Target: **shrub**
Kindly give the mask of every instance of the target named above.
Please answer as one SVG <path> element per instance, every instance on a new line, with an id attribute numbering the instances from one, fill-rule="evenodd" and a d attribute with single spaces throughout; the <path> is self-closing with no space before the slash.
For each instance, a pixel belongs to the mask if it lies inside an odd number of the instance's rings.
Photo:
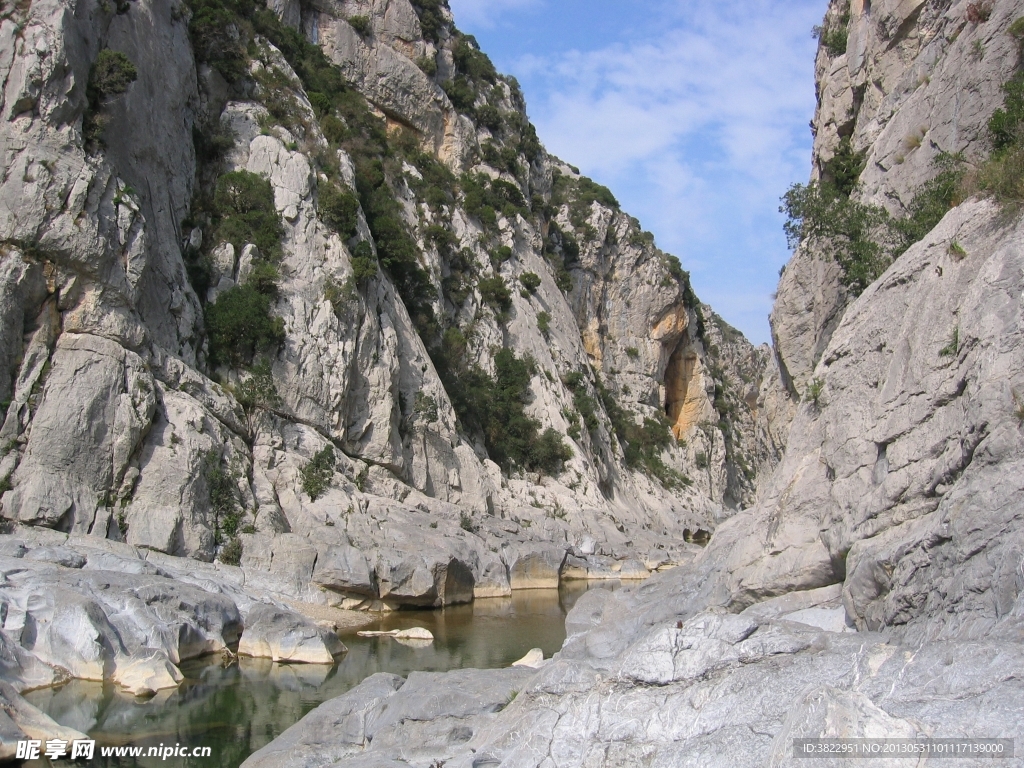
<path id="1" fill-rule="evenodd" d="M 818 39 L 821 46 L 825 48 L 832 57 L 837 57 L 846 53 L 848 44 L 848 31 L 851 18 L 849 4 L 847 4 L 843 12 L 838 19 L 826 26 L 815 26 L 812 31 L 812 35 Z"/>
<path id="2" fill-rule="evenodd" d="M 108 49 L 102 49 L 91 67 L 86 89 L 88 102 L 88 108 L 83 118 L 83 135 L 86 143 L 98 141 L 109 119 L 102 111 L 105 104 L 115 97 L 126 92 L 130 84 L 137 79 L 137 70 L 130 60 L 122 53 Z"/>
<path id="3" fill-rule="evenodd" d="M 366 241 L 361 241 L 353 248 L 352 257 L 353 279 L 359 282 L 376 277 L 378 270 L 378 263 L 372 247 L 370 243 Z"/>
<path id="4" fill-rule="evenodd" d="M 474 80 L 480 80 L 493 84 L 497 81 L 497 72 L 487 55 L 481 52 L 475 38 L 470 35 L 459 35 L 452 50 L 455 67 L 457 71 Z"/>
<path id="5" fill-rule="evenodd" d="M 472 434 L 480 435 L 491 459 L 507 470 L 516 467 L 553 474 L 557 471 L 556 464 L 565 453 L 556 443 L 562 442 L 557 434 L 544 436 L 540 423 L 526 414 L 525 407 L 531 398 L 530 383 L 535 364 L 531 360 L 517 358 L 512 349 L 502 349 L 494 356 L 495 374 L 493 378 L 477 367 L 467 368 L 464 364 L 465 337 L 456 329 L 449 329 L 440 348 L 433 351 L 438 370 L 463 429 Z"/>
<path id="6" fill-rule="evenodd" d="M 489 305 L 499 314 L 504 314 L 512 308 L 512 296 L 501 276 L 493 276 L 495 277 L 481 279 L 477 285 L 483 301 Z"/>
<path id="7" fill-rule="evenodd" d="M 460 511 L 460 527 L 467 532 L 474 533 L 478 530 L 478 527 L 473 520 L 470 514 L 464 511 Z"/>
<path id="8" fill-rule="evenodd" d="M 543 311 L 537 314 L 537 326 L 546 340 L 549 339 L 550 331 L 550 323 L 551 317 L 549 313 L 545 311 Z"/>
<path id="9" fill-rule="evenodd" d="M 412 4 L 419 18 L 422 33 L 425 39 L 435 43 L 439 42 L 441 32 L 444 27 L 442 11 L 442 0 L 412 0 Z"/>
<path id="10" fill-rule="evenodd" d="M 559 433 L 549 426 L 537 440 L 533 441 L 529 448 L 528 463 L 531 468 L 549 475 L 556 475 L 564 463 L 573 457 L 572 449 L 566 444 Z"/>
<path id="11" fill-rule="evenodd" d="M 416 60 L 417 66 L 426 74 L 430 77 L 435 76 L 438 70 L 437 64 L 435 56 L 422 56 Z"/>
<path id="12" fill-rule="evenodd" d="M 219 555 L 219 559 L 222 563 L 235 566 L 239 566 L 243 553 L 243 545 L 239 537 L 235 536 L 230 539 L 221 549 Z"/>
<path id="13" fill-rule="evenodd" d="M 666 466 L 660 454 L 674 441 L 667 417 L 659 412 L 657 418 L 644 418 L 643 422 L 638 424 L 635 415 L 619 406 L 611 392 L 598 382 L 597 388 L 598 394 L 611 422 L 613 431 L 621 446 L 627 466 L 634 469 L 640 469 L 650 476 L 656 478 L 665 488 L 671 488 L 688 485 L 690 481 L 677 471 Z"/>
<path id="14" fill-rule="evenodd" d="M 237 496 L 237 484 L 232 474 L 224 469 L 220 454 L 214 449 L 205 455 L 204 464 L 205 476 L 209 502 L 214 518 L 215 537 L 219 544 L 223 539 L 223 535 L 234 536 L 237 530 L 241 516 Z"/>
<path id="15" fill-rule="evenodd" d="M 811 401 L 815 407 L 819 406 L 821 397 L 824 391 L 825 384 L 823 380 L 819 378 L 814 378 L 807 385 L 805 396 L 805 400 Z"/>
<path id="16" fill-rule="evenodd" d="M 567 294 L 572 292 L 574 286 L 571 275 L 568 271 L 563 268 L 558 271 L 555 278 L 556 285 L 562 292 Z"/>
<path id="17" fill-rule="evenodd" d="M 956 357 L 959 352 L 960 345 L 959 334 L 959 328 L 957 325 L 954 329 L 950 340 L 948 344 L 940 350 L 939 354 L 943 357 Z"/>
<path id="18" fill-rule="evenodd" d="M 823 177 L 832 184 L 839 195 L 846 198 L 850 197 L 866 164 L 866 150 L 858 152 L 853 149 L 851 137 L 842 137 L 833 157 L 823 165 Z"/>
<path id="19" fill-rule="evenodd" d="M 634 347 L 628 347 L 625 351 L 627 356 L 632 359 L 638 359 L 640 354 L 638 348 Z"/>
<path id="20" fill-rule="evenodd" d="M 224 174 L 218 179 L 214 196 L 215 217 L 219 220 L 217 239 L 222 242 L 230 242 L 238 251 L 247 243 L 255 244 L 263 257 L 273 259 L 279 256 L 283 229 L 275 204 L 273 189 L 269 181 L 256 174 L 246 171 L 237 171 Z"/>
<path id="21" fill-rule="evenodd" d="M 207 63 L 216 70 L 229 82 L 235 82 L 242 79 L 247 73 L 246 62 L 246 39 L 243 35 L 239 17 L 235 10 L 222 0 L 190 0 L 189 5 L 192 11 L 192 15 L 189 25 L 189 34 L 197 60 Z"/>
<path id="22" fill-rule="evenodd" d="M 527 272 L 520 275 L 519 279 L 525 290 L 531 294 L 536 292 L 536 290 L 541 286 L 541 278 L 535 273 L 531 272 Z"/>
<path id="23" fill-rule="evenodd" d="M 257 351 L 273 348 L 281 344 L 285 337 L 283 321 L 271 315 L 271 298 L 247 284 L 233 287 L 222 293 L 215 302 L 206 308 L 206 325 L 210 348 L 210 357 L 213 364 L 229 364 L 236 367 L 251 362 Z"/>
<path id="24" fill-rule="evenodd" d="M 124 53 L 104 48 L 99 54 L 91 69 L 87 86 L 87 92 L 90 102 L 99 104 L 108 99 L 126 92 L 130 84 L 137 79 L 137 69 Z"/>
<path id="25" fill-rule="evenodd" d="M 347 19 L 348 24 L 362 37 L 366 37 L 370 36 L 373 30 L 371 21 L 369 17 L 365 15 L 354 15 Z"/>
<path id="26" fill-rule="evenodd" d="M 302 488 L 311 501 L 316 501 L 329 487 L 333 476 L 336 463 L 336 458 L 333 446 L 327 445 L 312 458 L 300 471 Z"/>
<path id="27" fill-rule="evenodd" d="M 898 249 L 897 255 L 914 243 L 922 239 L 934 228 L 950 209 L 961 202 L 961 186 L 964 176 L 963 157 L 942 153 L 936 157 L 934 164 L 939 172 L 919 189 L 907 208 L 907 215 L 894 222 L 895 229 L 902 239 Z"/>
<path id="28" fill-rule="evenodd" d="M 235 389 L 235 398 L 242 407 L 246 415 L 250 434 L 254 432 L 256 418 L 261 413 L 281 405 L 282 400 L 275 384 L 269 362 L 263 358 L 249 370 L 249 374 Z"/>
<path id="29" fill-rule="evenodd" d="M 788 220 L 784 226 L 791 248 L 803 241 L 814 243 L 828 256 L 835 260 L 842 270 L 841 281 L 853 295 L 858 295 L 886 269 L 894 256 L 889 214 L 881 207 L 858 203 L 843 195 L 829 182 L 813 182 L 808 185 L 794 185 L 784 196 L 780 211 L 786 214 Z M 875 240 L 876 234 L 888 235 L 881 244 Z"/>
<path id="30" fill-rule="evenodd" d="M 335 184 L 329 182 L 320 186 L 319 193 L 318 210 L 321 220 L 339 234 L 344 240 L 348 240 L 355 236 L 357 232 L 359 204 L 358 198 L 347 190 L 342 188 Z"/>
<path id="31" fill-rule="evenodd" d="M 488 104 L 482 106 L 476 110 L 476 120 L 478 125 L 487 128 L 493 132 L 499 131 L 503 128 L 504 122 L 500 110 Z"/>

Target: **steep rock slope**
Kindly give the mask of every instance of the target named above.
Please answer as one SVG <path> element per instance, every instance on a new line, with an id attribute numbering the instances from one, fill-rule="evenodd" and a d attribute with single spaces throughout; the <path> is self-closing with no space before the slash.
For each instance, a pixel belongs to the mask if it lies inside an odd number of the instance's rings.
<path id="1" fill-rule="evenodd" d="M 779 428 L 759 393 L 773 363 L 697 300 L 677 260 L 663 253 L 605 189 L 543 152 L 515 81 L 499 76 L 472 39 L 458 32 L 444 3 L 397 1 L 260 5 L 247 2 L 86 2 L 13 5 L 0 22 L 3 72 L 2 303 L 0 399 L 8 404 L 0 436 L 3 517 L 15 522 L 125 541 L 135 547 L 286 575 L 301 599 L 363 607 L 442 604 L 580 577 L 636 576 L 690 558 L 716 524 L 753 500 L 758 476 L 779 458 Z"/>

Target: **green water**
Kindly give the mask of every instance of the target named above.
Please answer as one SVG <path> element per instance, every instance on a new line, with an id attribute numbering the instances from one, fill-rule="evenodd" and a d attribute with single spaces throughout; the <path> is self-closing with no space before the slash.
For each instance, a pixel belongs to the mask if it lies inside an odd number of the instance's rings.
<path id="1" fill-rule="evenodd" d="M 567 589 L 518 591 L 509 599 L 491 599 L 435 611 L 400 612 L 388 615 L 366 629 L 402 629 L 420 625 L 434 633 L 435 641 L 424 647 L 410 647 L 390 638 L 341 637 L 350 650 L 333 666 L 275 664 L 266 660 L 241 658 L 227 662 L 216 656 L 184 663 L 181 667 L 186 679 L 179 688 L 144 701 L 123 693 L 110 684 L 73 681 L 61 687 L 27 693 L 25 698 L 62 724 L 90 734 L 101 745 L 130 745 L 147 747 L 161 745 L 210 746 L 213 754 L 206 758 L 100 758 L 98 750 L 91 766 L 194 766 L 234 768 L 318 705 L 345 692 L 373 673 L 390 672 L 404 676 L 413 671 L 444 671 L 460 668 L 504 668 L 538 646 L 549 656 L 560 648 L 565 636 L 564 617 L 587 585 Z"/>

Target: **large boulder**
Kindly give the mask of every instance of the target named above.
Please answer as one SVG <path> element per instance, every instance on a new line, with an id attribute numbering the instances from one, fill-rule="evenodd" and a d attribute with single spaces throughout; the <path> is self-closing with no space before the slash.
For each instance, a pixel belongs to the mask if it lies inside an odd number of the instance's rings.
<path id="1" fill-rule="evenodd" d="M 294 611 L 267 604 L 258 604 L 251 609 L 246 617 L 246 624 L 237 651 L 241 655 L 271 659 L 276 662 L 291 663 L 334 664 L 334 657 L 347 650 L 333 631 L 322 628 Z"/>

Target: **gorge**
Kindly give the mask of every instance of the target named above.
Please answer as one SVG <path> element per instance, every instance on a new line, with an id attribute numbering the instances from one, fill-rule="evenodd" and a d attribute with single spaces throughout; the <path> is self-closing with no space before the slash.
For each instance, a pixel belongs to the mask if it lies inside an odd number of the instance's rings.
<path id="1" fill-rule="evenodd" d="M 543 149 L 516 81 L 499 73 L 441 0 L 188 0 L 36 0 L 5 5 L 0 22 L 0 150 L 0 397 L 6 408 L 0 435 L 0 678 L 0 758 L 46 722 L 25 698 L 71 679 L 105 681 L 126 697 L 175 690 L 191 660 L 258 647 L 272 662 L 345 662 L 338 634 L 365 615 L 518 599 L 532 590 L 621 581 L 622 589 L 588 589 L 565 618 L 565 644 L 538 668 L 381 672 L 318 707 L 243 763 L 247 766 L 642 766 L 799 764 L 791 740 L 840 736 L 1014 738 L 1024 717 L 1024 409 L 1021 82 L 1024 1 L 832 0 L 819 33 L 812 179 L 785 196 L 794 255 L 780 277 L 770 347 L 754 347 L 694 294 L 686 272 L 605 189 Z"/>

